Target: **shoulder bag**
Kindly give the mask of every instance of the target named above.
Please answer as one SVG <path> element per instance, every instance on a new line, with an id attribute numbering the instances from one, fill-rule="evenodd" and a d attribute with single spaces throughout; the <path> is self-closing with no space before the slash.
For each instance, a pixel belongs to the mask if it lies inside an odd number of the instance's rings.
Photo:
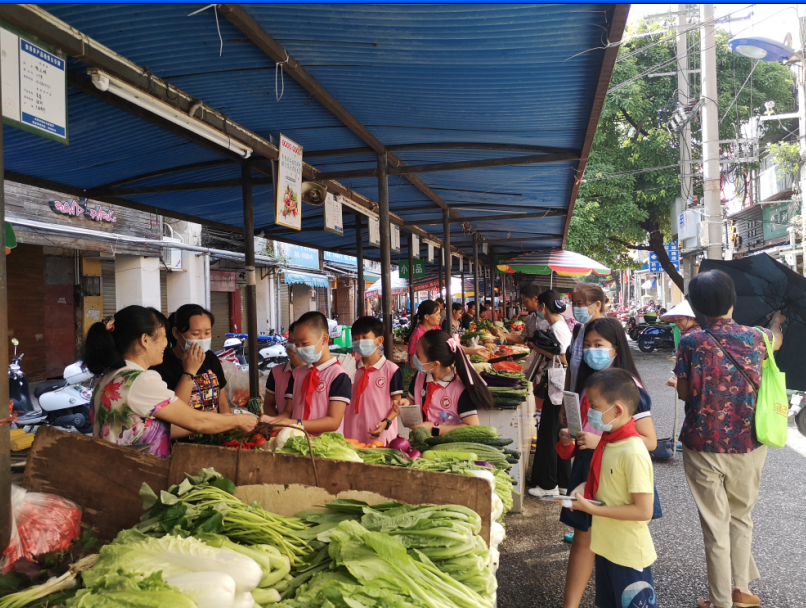
<path id="1" fill-rule="evenodd" d="M 719 343 L 710 331 L 706 330 L 708 334 L 754 390 L 756 397 L 756 402 L 753 422 L 757 440 L 761 443 L 771 447 L 782 447 L 786 444 L 788 425 L 788 401 L 786 390 L 785 373 L 780 371 L 775 360 L 773 350 L 766 333 L 759 329 L 765 343 L 767 355 L 762 364 L 762 372 L 760 384 L 757 388 L 732 355 L 727 352 Z"/>

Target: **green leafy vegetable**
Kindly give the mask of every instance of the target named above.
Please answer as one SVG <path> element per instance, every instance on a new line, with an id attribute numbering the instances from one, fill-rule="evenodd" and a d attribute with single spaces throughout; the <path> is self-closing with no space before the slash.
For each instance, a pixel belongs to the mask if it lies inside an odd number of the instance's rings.
<path id="1" fill-rule="evenodd" d="M 345 460 L 356 462 L 363 462 L 362 458 L 358 455 L 354 449 L 349 446 L 341 434 L 327 432 L 317 437 L 311 439 L 311 447 L 315 457 Z M 279 453 L 298 454 L 308 456 L 310 452 L 307 439 L 304 437 L 293 437 L 288 440 L 283 448 L 276 451 Z"/>
<path id="2" fill-rule="evenodd" d="M 146 578 L 121 571 L 114 571 L 97 578 L 90 588 L 78 591 L 75 597 L 67 601 L 67 608 L 120 608 L 124 607 L 141 608 L 161 608 L 169 606 L 173 608 L 197 608 L 196 604 L 187 596 L 163 582 L 161 572 L 156 572 Z"/>

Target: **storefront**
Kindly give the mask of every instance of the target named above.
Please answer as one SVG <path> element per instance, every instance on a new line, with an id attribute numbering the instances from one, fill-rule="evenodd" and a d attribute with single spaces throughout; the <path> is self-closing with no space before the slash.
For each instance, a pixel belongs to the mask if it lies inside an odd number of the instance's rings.
<path id="1" fill-rule="evenodd" d="M 21 352 L 25 353 L 24 368 L 31 381 L 61 377 L 65 367 L 78 358 L 87 330 L 92 323 L 115 312 L 120 306 L 138 302 L 126 301 L 126 289 L 117 289 L 117 284 L 124 280 L 121 273 L 129 275 L 150 273 L 158 290 L 152 290 L 150 304 L 167 312 L 167 270 L 161 270 L 160 249 L 142 247 L 115 238 L 135 237 L 139 240 L 160 240 L 163 218 L 155 215 L 89 200 L 67 197 L 52 191 L 5 182 L 6 221 L 13 226 L 19 244 L 7 258 L 9 337 L 19 339 Z"/>

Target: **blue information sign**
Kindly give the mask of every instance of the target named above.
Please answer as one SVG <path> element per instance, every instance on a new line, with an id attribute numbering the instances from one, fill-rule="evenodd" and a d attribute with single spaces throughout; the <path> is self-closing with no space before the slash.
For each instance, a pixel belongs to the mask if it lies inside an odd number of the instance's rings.
<path id="1" fill-rule="evenodd" d="M 665 244 L 664 248 L 672 264 L 677 271 L 680 271 L 679 262 L 679 250 L 676 242 Z M 649 272 L 660 273 L 664 271 L 657 258 L 657 255 L 651 251 L 649 261 Z"/>

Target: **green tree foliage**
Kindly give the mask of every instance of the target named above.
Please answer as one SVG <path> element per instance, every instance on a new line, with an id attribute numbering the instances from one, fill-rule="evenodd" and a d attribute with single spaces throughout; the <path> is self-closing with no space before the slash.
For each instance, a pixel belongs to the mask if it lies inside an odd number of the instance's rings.
<path id="1" fill-rule="evenodd" d="M 662 245 L 671 239 L 670 217 L 675 198 L 680 196 L 679 145 L 689 145 L 693 159 L 701 158 L 701 127 L 699 113 L 691 123 L 692 141 L 682 143 L 679 136 L 668 132 L 666 126 L 678 99 L 677 76 L 651 78 L 642 76 L 607 96 L 571 222 L 567 247 L 615 268 L 635 267 L 629 251 L 638 249 L 654 251 L 672 279 L 682 289 L 683 281 L 669 261 Z M 741 124 L 764 110 L 764 102 L 774 99 L 778 113 L 791 111 L 796 105 L 791 74 L 788 67 L 773 63 L 755 62 L 731 53 L 727 45 L 729 37 L 726 31 L 717 30 L 717 62 L 720 122 L 720 139 L 738 138 Z M 676 70 L 674 28 L 654 26 L 655 34 L 629 40 L 622 45 L 611 83 L 611 88 L 643 73 L 672 72 Z M 699 68 L 699 34 L 695 27 L 688 35 L 689 69 Z M 631 27 L 624 37 L 648 33 L 651 29 L 643 20 Z M 690 74 L 690 99 L 697 99 L 700 91 L 699 74 Z M 782 129 L 775 122 L 765 138 L 774 140 Z M 693 194 L 702 195 L 701 178 L 695 177 Z M 666 170 L 644 170 L 674 165 Z M 695 164 L 692 171 L 699 172 L 700 166 Z"/>

